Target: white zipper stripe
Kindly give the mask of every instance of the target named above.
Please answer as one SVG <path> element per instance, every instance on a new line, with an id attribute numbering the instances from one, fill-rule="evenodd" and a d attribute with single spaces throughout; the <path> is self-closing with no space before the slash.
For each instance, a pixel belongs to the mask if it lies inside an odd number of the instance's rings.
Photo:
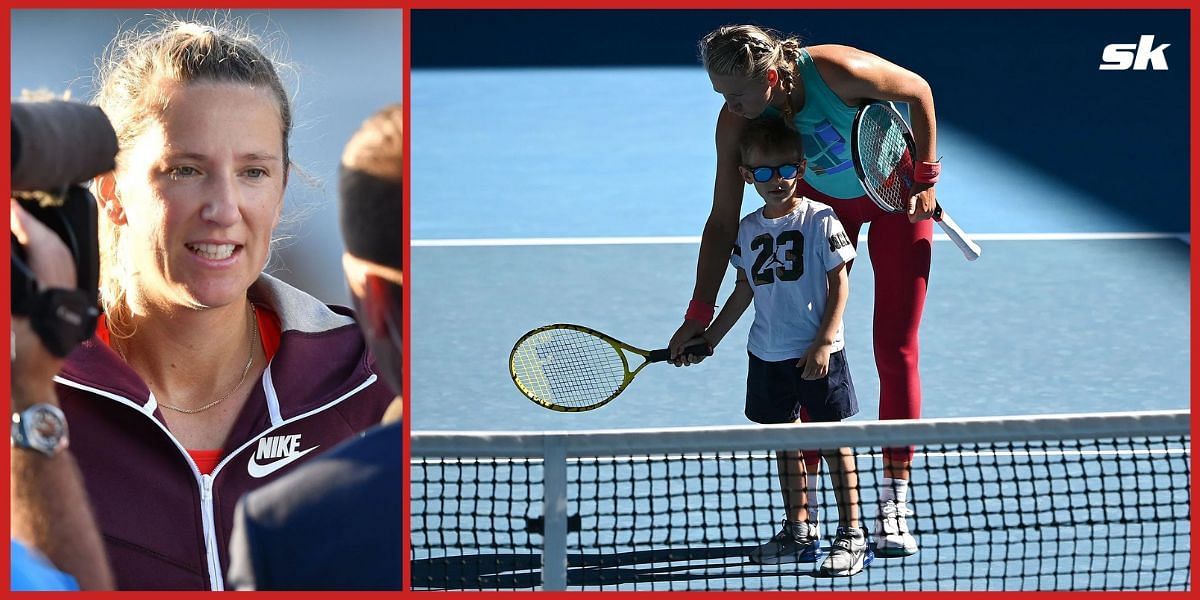
<path id="1" fill-rule="evenodd" d="M 280 412 L 278 398 L 273 383 L 273 379 L 271 371 L 271 364 L 269 363 L 263 373 L 263 388 L 266 399 L 269 414 L 272 426 L 277 428 L 283 421 Z"/>
<path id="2" fill-rule="evenodd" d="M 220 550 L 217 543 L 213 510 L 212 482 L 221 469 L 234 456 L 261 438 L 285 425 L 324 411 L 338 404 L 374 383 L 379 378 L 373 373 L 367 380 L 349 392 L 323 406 L 281 422 L 264 431 L 230 453 L 214 468 L 211 474 L 201 474 L 196 464 L 187 451 L 165 425 L 152 416 L 156 402 L 151 394 L 150 402 L 143 406 L 124 397 L 75 382 L 59 376 L 54 377 L 55 382 L 110 399 L 146 414 L 167 436 L 175 445 L 187 461 L 200 488 L 202 515 L 207 560 L 210 572 L 210 589 L 214 591 L 224 591 L 223 576 L 220 567 Z M 271 396 L 274 397 L 274 387 L 270 386 Z"/>
<path id="3" fill-rule="evenodd" d="M 58 383 L 82 390 L 117 401 L 143 413 L 150 415 L 153 411 L 147 411 L 144 405 L 132 401 L 124 397 L 108 392 L 86 386 L 64 378 L 56 374 L 52 379 Z"/>
<path id="4" fill-rule="evenodd" d="M 224 590 L 223 581 L 223 574 L 220 568 L 219 555 L 216 551 L 217 545 L 215 530 L 215 517 L 213 507 L 213 498 L 212 489 L 213 479 L 211 475 L 206 474 L 202 476 L 201 498 L 202 518 L 208 567 L 210 572 L 210 590 L 219 591 Z"/>

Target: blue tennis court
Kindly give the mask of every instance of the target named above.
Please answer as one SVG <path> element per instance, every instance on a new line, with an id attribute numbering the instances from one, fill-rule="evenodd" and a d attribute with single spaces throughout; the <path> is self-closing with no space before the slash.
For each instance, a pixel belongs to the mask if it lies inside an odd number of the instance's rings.
<path id="1" fill-rule="evenodd" d="M 537 407 L 516 390 L 507 371 L 508 351 L 524 332 L 547 323 L 577 323 L 643 348 L 665 347 L 691 297 L 699 237 L 713 197 L 713 121 L 722 104 L 699 64 L 615 64 L 587 60 L 588 39 L 605 24 L 633 15 L 543 11 L 530 17 L 501 12 L 485 17 L 495 31 L 518 32 L 559 25 L 554 40 L 565 48 L 552 65 L 522 64 L 520 47 L 497 44 L 475 64 L 434 62 L 433 32 L 450 25 L 490 43 L 482 17 L 414 10 L 412 92 L 411 418 L 413 430 L 553 431 L 743 425 L 748 315 L 729 333 L 716 355 L 695 368 L 650 365 L 619 398 L 597 411 L 563 414 Z M 1188 118 L 1186 11 L 1094 12 L 1085 28 L 1071 11 L 934 13 L 921 27 L 945 29 L 965 55 L 980 56 L 1012 27 L 1058 32 L 1059 44 L 1038 48 L 1050 66 L 997 62 L 1005 81 L 973 74 L 952 56 L 924 63 L 921 51 L 880 35 L 886 16 L 867 11 L 863 28 L 848 11 L 697 12 L 681 17 L 652 10 L 630 26 L 632 38 L 659 25 L 687 45 L 715 25 L 753 20 L 791 31 L 823 31 L 823 40 L 867 47 L 925 74 L 939 103 L 938 144 L 944 167 L 937 197 L 983 248 L 982 258 L 969 264 L 935 227 L 937 238 L 920 338 L 924 418 L 948 418 L 1189 408 L 1190 402 L 1190 213 L 1187 128 L 1164 126 L 1164 118 Z M 845 344 L 862 411 L 851 421 L 869 421 L 878 415 L 878 380 L 871 348 L 873 288 L 868 226 L 851 277 Z M 1169 73 L 1107 73 L 1096 68 L 1105 40 L 1126 38 L 1138 27 L 1172 41 Z M 1013 88 L 1040 90 L 1041 111 L 1022 111 L 1019 100 L 1004 100 Z M 775 518 L 768 509 L 743 541 L 759 544 Z M 1095 113 L 1151 104 L 1155 111 L 1127 111 L 1102 125 Z M 962 107 L 974 97 L 986 98 L 989 113 L 973 116 Z M 741 207 L 744 215 L 762 203 L 748 187 Z M 1039 587 L 1033 569 L 1017 576 L 1015 586 Z M 1055 108 L 1081 96 L 1092 100 L 1064 115 Z M 623 56 L 665 47 L 646 40 Z M 1131 174 L 1134 165 L 1153 166 L 1150 178 Z M 734 281 L 730 271 L 718 299 L 723 301 Z M 714 583 L 700 573 L 695 589 Z"/>
<path id="2" fill-rule="evenodd" d="M 712 195 L 711 119 L 721 105 L 699 68 L 499 70 L 475 73 L 413 70 L 412 111 L 412 396 L 413 429 L 572 429 L 741 423 L 748 314 L 707 362 L 684 370 L 653 364 L 615 402 L 593 413 L 559 414 L 534 406 L 515 389 L 507 373 L 508 352 L 521 334 L 540 325 L 565 321 L 592 327 L 640 347 L 663 347 L 680 322 L 691 294 L 699 236 Z M 1189 400 L 1189 300 L 1190 238 L 1186 220 L 1173 227 L 1150 227 L 1001 153 L 945 121 L 938 129 L 947 167 L 937 193 L 962 226 L 977 237 L 985 254 L 969 264 L 948 241 L 936 242 L 921 333 L 924 415 L 945 417 L 1188 407 Z M 845 318 L 848 356 L 863 405 L 860 419 L 877 414 L 877 391 L 870 339 L 873 281 L 865 247 L 860 247 Z M 694 110 L 653 106 L 651 92 L 625 99 L 640 112 L 586 105 L 604 89 L 645 90 L 649 81 L 686 89 Z M 473 76 L 478 93 L 494 100 L 485 128 L 461 116 L 469 109 L 437 97 L 455 78 Z M 564 97 L 538 103 L 538 91 L 566 82 Z M 1188 215 L 1188 191 L 1178 190 L 1174 213 Z M 588 115 L 610 110 L 614 118 L 576 120 L 579 109 Z M 749 189 L 742 211 L 756 209 L 761 201 Z M 731 271 L 719 298 L 733 285 Z"/>
<path id="3" fill-rule="evenodd" d="M 948 241 L 936 243 L 929 297 L 922 328 L 923 415 L 929 417 L 950 417 L 1181 408 L 1189 406 L 1189 246 L 1178 238 L 1041 241 L 983 241 L 985 256 L 968 264 Z M 711 359 L 685 370 L 653 364 L 614 402 L 593 412 L 565 414 L 539 408 L 518 392 L 507 373 L 508 354 L 517 337 L 536 326 L 558 322 L 582 323 L 642 347 L 665 346 L 690 296 L 696 244 L 427 247 L 413 247 L 412 419 L 414 429 L 522 430 L 743 424 L 745 341 L 750 319 L 744 317 Z M 870 344 L 871 272 L 864 260 L 851 273 L 851 297 L 846 316 L 848 357 L 858 390 L 863 419 L 873 418 L 878 412 L 878 390 Z M 1146 264 L 1154 264 L 1155 276 L 1147 277 Z"/>

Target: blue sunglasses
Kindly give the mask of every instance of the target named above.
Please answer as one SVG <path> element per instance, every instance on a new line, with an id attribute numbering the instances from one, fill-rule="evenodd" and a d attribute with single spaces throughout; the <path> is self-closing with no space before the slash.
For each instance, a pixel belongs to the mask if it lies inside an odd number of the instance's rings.
<path id="1" fill-rule="evenodd" d="M 746 167 L 752 174 L 754 181 L 761 183 L 766 183 L 772 180 L 777 174 L 781 179 L 788 180 L 796 178 L 800 168 L 800 164 L 795 163 L 773 166 Z"/>

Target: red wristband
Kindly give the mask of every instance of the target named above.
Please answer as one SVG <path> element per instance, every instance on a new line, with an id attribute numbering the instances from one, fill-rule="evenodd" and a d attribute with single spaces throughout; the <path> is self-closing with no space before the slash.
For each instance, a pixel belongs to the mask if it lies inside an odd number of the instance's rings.
<path id="1" fill-rule="evenodd" d="M 694 299 L 690 301 L 684 320 L 690 320 L 700 322 L 706 327 L 710 324 L 714 316 L 715 306 Z"/>
<path id="2" fill-rule="evenodd" d="M 940 175 L 941 167 L 940 162 L 917 162 L 914 169 L 914 182 L 919 183 L 933 184 L 937 182 Z"/>

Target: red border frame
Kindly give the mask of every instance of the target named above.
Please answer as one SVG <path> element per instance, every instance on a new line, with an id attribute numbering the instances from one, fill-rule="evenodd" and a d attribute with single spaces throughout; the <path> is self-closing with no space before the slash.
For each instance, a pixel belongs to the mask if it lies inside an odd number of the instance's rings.
<path id="1" fill-rule="evenodd" d="M 11 10 L 32 9 L 40 10 L 71 9 L 104 10 L 125 8 L 154 10 L 215 9 L 262 9 L 283 10 L 306 9 L 342 10 L 353 9 L 400 9 L 403 22 L 403 31 L 400 50 L 403 54 L 402 88 L 404 128 L 404 154 L 407 158 L 409 144 L 408 125 L 409 17 L 401 2 L 356 2 L 351 5 L 328 2 L 282 2 L 275 0 L 248 2 L 241 0 L 220 3 L 206 2 L 172 2 L 155 4 L 151 8 L 147 2 L 109 1 L 96 2 L 19 0 L 5 3 L 0 38 L 10 57 L 3 67 L 4 80 L 11 86 Z M 404 368 L 402 379 L 402 393 L 405 417 L 402 426 L 405 442 L 402 450 L 404 486 L 403 521 L 403 551 L 406 562 L 410 552 L 410 547 L 407 524 L 409 519 L 408 489 L 410 456 L 407 441 L 410 432 L 409 409 L 410 370 L 406 361 L 411 349 L 407 332 L 403 338 Z M 405 275 L 409 273 L 409 202 L 403 204 L 401 242 L 404 253 L 402 268 Z M 0 275 L 3 298 L 11 298 L 10 262 L 9 247 L 0 250 L 3 271 Z M 410 331 L 410 288 L 405 284 L 403 294 L 404 312 L 401 322 L 405 332 Z M 327 596 L 325 592 L 262 592 L 269 595 L 291 598 L 297 595 L 308 597 Z M 11 103 L 4 103 L 1 115 L 5 130 L 11 138 Z M 6 568 L 2 577 L 5 594 L 11 594 L 11 572 Z M 11 192 L 10 170 L 3 170 L 3 187 Z M 11 315 L 5 311 L 0 318 L 5 330 L 11 326 Z M 11 381 L 10 365 L 0 367 L 4 382 Z M 408 197 L 408 160 L 403 167 L 405 184 L 404 199 Z M 4 355 L 11 355 L 11 339 L 7 336 L 3 338 Z M 159 592 L 171 597 L 208 592 Z M 11 147 L 6 145 L 2 160 L 6 164 L 11 161 Z M 408 569 L 405 563 L 403 586 L 408 589 Z M 2 552 L 6 565 L 9 560 L 9 550 L 6 546 Z M 10 450 L 7 446 L 3 452 L 6 462 L 10 459 Z M 367 594 L 385 594 L 396 595 L 396 592 L 371 592 Z M 7 494 L 2 502 L 7 506 L 9 502 Z M 3 523 L 10 522 L 7 515 Z"/>

